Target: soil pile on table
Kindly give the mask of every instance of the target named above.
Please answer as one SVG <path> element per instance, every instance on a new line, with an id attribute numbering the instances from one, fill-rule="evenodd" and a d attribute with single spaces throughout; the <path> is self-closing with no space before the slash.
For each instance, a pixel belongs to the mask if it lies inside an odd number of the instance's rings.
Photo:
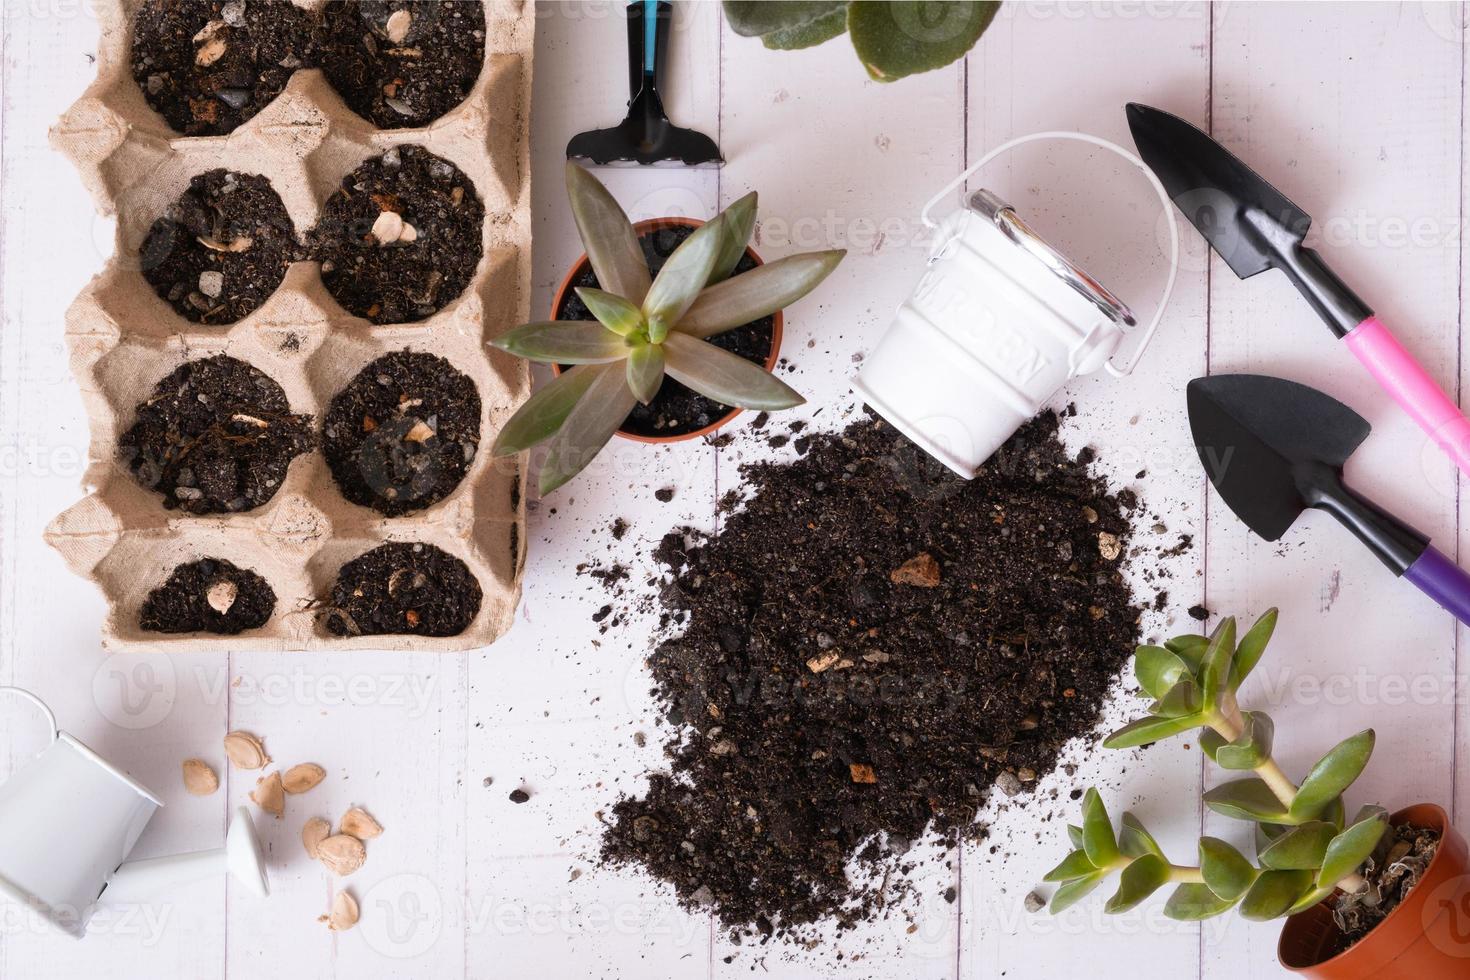
<path id="1" fill-rule="evenodd" d="M 993 788 L 1015 796 L 1054 767 L 1063 743 L 1092 729 L 1108 691 L 1138 640 L 1138 610 L 1118 568 L 1127 545 L 1132 494 L 1120 500 L 1089 470 L 1090 452 L 1071 458 L 1057 437 L 1059 418 L 1047 413 L 1020 430 L 972 482 L 950 475 L 881 420 L 866 417 L 839 434 L 801 436 L 805 455 L 794 463 L 744 466 L 753 495 L 712 539 L 683 528 L 666 537 L 657 555 L 672 575 L 662 595 L 668 621 L 681 627 L 649 657 L 655 691 L 678 735 L 668 747 L 670 770 L 653 775 L 646 794 L 616 803 L 604 842 L 604 860 L 639 864 L 691 905 L 709 906 L 727 927 L 753 925 L 766 935 L 832 917 L 842 925 L 877 914 L 889 897 L 883 886 L 848 880 L 844 867 L 851 858 L 903 874 L 903 863 L 889 860 L 929 830 L 958 841 Z"/>

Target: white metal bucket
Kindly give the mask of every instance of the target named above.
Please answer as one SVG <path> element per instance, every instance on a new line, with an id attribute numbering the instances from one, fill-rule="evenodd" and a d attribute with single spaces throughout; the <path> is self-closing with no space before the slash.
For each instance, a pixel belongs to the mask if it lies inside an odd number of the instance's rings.
<path id="1" fill-rule="evenodd" d="M 997 147 L 935 195 L 921 213 L 926 226 L 937 230 L 928 269 L 853 382 L 854 391 L 870 406 L 923 449 L 964 478 L 971 479 L 998 447 L 1073 377 L 1105 368 L 1117 377 L 1129 374 L 1159 325 L 1178 269 L 1178 236 L 1167 192 L 1138 157 L 1110 142 L 1081 133 L 1045 132 L 1018 138 Z M 1018 145 L 1047 138 L 1082 141 L 1119 154 L 1144 172 L 1164 206 L 1170 240 L 1170 271 L 1160 304 L 1125 367 L 1111 361 L 1134 322 L 1131 312 L 1104 287 L 1034 233 L 1009 206 L 985 189 L 970 195 L 962 207 L 937 224 L 928 217 L 931 209 L 978 169 Z"/>
<path id="2" fill-rule="evenodd" d="M 0 693 L 12 693 L 29 700 L 41 710 L 49 727 L 51 742 L 47 748 L 0 785 L 0 895 L 25 903 L 54 925 L 77 937 L 84 932 L 87 918 L 112 873 L 122 864 L 148 822 L 161 803 L 152 793 L 71 736 L 57 730 L 54 714 L 31 693 L 12 688 L 0 688 Z"/>

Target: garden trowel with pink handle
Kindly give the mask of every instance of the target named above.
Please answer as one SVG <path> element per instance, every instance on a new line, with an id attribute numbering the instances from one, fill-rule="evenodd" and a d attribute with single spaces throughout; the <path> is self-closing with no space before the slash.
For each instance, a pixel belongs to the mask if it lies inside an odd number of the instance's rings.
<path id="1" fill-rule="evenodd" d="M 1188 411 L 1194 441 L 1210 481 L 1233 512 L 1256 533 L 1270 542 L 1280 538 L 1307 507 L 1329 512 L 1397 575 L 1404 577 L 1464 623 L 1470 626 L 1470 576 L 1430 544 L 1428 537 L 1345 484 L 1342 466 L 1372 430 L 1368 422 L 1347 406 L 1314 388 L 1277 378 L 1235 373 L 1194 379 L 1187 386 Z"/>
<path id="2" fill-rule="evenodd" d="M 1470 476 L 1470 421 L 1372 311 L 1328 266 L 1319 253 L 1303 243 L 1312 218 L 1213 138 L 1175 115 L 1132 102 L 1127 107 L 1127 117 L 1139 154 L 1163 183 L 1173 201 L 1232 270 L 1243 280 L 1272 268 L 1282 270 L 1338 338 L 1342 339 L 1377 381 L 1454 461 L 1461 471 Z"/>

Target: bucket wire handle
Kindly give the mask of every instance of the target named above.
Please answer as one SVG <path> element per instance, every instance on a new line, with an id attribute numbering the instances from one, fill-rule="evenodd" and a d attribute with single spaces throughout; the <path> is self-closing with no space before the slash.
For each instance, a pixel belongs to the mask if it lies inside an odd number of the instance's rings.
<path id="1" fill-rule="evenodd" d="M 1043 131 L 1014 138 L 991 149 L 933 196 L 923 207 L 920 217 L 925 227 L 932 230 L 938 226 L 929 212 L 943 199 L 963 184 L 969 177 L 1001 155 L 1023 144 L 1045 140 L 1066 140 L 1086 143 L 1109 151 L 1137 167 L 1146 177 L 1162 204 L 1168 227 L 1170 265 L 1167 279 L 1156 309 L 1126 366 L 1121 368 L 1110 360 L 1103 366 L 1114 377 L 1125 377 L 1132 373 L 1155 334 L 1164 314 L 1175 284 L 1179 267 L 1179 237 L 1171 200 L 1162 184 L 1147 165 L 1134 153 L 1112 142 L 1089 134 L 1073 131 Z"/>
<path id="2" fill-rule="evenodd" d="M 59 731 L 54 714 L 44 701 L 32 692 L 18 687 L 8 686 L 0 686 L 0 694 L 12 694 L 24 700 L 30 701 L 43 715 L 49 728 L 50 734 L 48 745 L 55 742 L 59 735 Z"/>

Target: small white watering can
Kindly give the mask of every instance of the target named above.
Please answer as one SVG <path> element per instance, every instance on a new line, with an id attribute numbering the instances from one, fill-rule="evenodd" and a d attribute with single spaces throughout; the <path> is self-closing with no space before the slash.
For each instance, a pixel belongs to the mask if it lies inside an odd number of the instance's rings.
<path id="1" fill-rule="evenodd" d="M 0 687 L 0 695 L 11 694 L 29 701 L 41 711 L 49 730 L 50 745 L 0 786 L 0 896 L 25 904 L 59 929 L 78 938 L 84 934 L 87 921 L 98 906 L 144 902 L 168 887 L 229 871 L 261 898 L 269 892 L 264 856 L 247 811 L 238 807 L 221 849 L 123 863 L 161 801 L 147 789 L 68 734 L 58 731 L 53 713 L 36 695 L 18 688 Z"/>
<path id="2" fill-rule="evenodd" d="M 852 384 L 859 397 L 909 438 L 964 479 L 971 479 L 997 448 L 1073 377 L 1103 368 L 1118 378 L 1130 373 L 1153 336 L 1162 317 L 1177 274 L 1179 244 L 1170 201 L 1164 188 L 1139 157 L 1112 143 L 1080 132 L 1042 132 L 1014 139 L 990 151 L 926 203 L 921 216 L 926 227 L 937 230 L 927 270 Z M 1030 229 L 1011 207 L 988 190 L 974 191 L 962 207 L 937 224 L 929 215 L 932 208 L 995 157 L 1025 143 L 1049 139 L 1074 140 L 1098 146 L 1121 156 L 1145 173 L 1164 207 L 1170 241 L 1170 270 L 1160 303 L 1128 363 L 1119 366 L 1112 360 L 1134 318 L 1129 309 L 1108 290 Z"/>

